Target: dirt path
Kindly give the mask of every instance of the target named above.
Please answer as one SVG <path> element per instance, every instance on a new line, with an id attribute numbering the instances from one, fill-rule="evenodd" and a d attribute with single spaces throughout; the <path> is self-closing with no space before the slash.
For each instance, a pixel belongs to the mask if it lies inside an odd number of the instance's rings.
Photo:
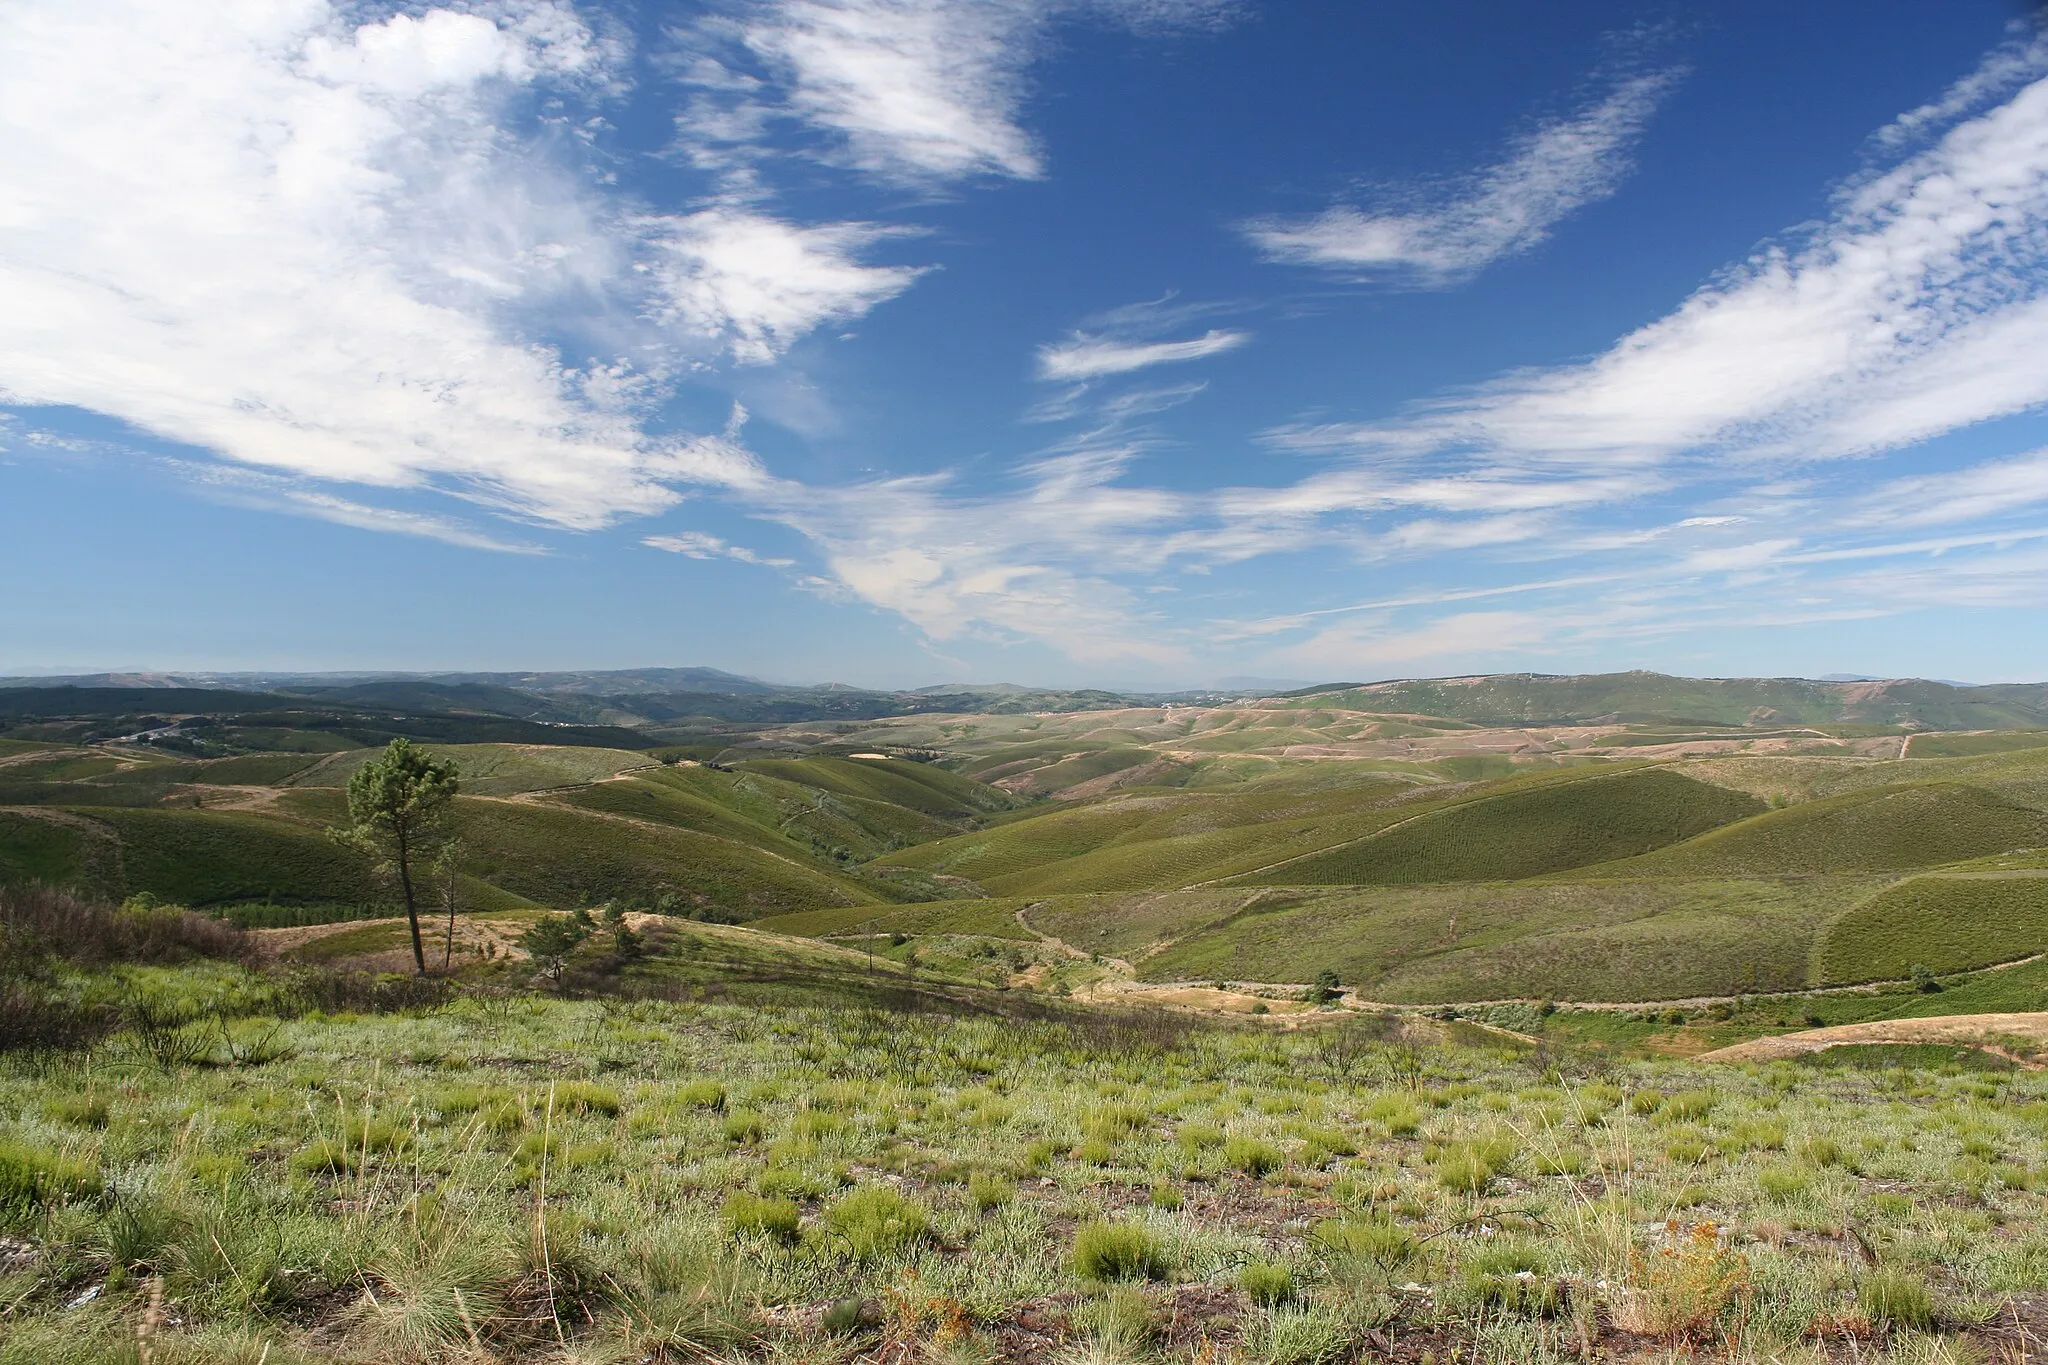
<path id="1" fill-rule="evenodd" d="M 1753 1040 L 1699 1054 L 1695 1061 L 1726 1062 L 1767 1061 L 1813 1053 L 1837 1046 L 1854 1045 L 1956 1043 L 1982 1047 L 2037 1071 L 2041 1065 L 1995 1045 L 2001 1039 L 2017 1039 L 2048 1046 L 2048 1012 L 2030 1013 L 1995 1013 L 1874 1021 L 1816 1029 Z"/>

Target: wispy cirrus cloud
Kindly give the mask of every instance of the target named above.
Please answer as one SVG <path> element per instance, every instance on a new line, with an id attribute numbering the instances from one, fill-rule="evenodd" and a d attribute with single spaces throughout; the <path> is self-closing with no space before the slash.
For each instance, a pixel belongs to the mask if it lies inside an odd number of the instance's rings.
<path id="1" fill-rule="evenodd" d="M 699 560 L 726 558 L 745 563 L 780 568 L 792 566 L 796 561 L 786 558 L 763 556 L 746 547 L 733 544 L 719 537 L 699 532 L 682 532 L 673 534 L 654 535 L 643 538 L 641 543 L 647 547 Z"/>
<path id="2" fill-rule="evenodd" d="M 1294 448 L 1408 459 L 1450 453 L 1523 467 L 1647 468 L 1692 458 L 1812 459 L 1892 449 L 2048 401 L 2048 368 L 2034 362 L 2048 341 L 2048 81 L 2038 78 L 2007 101 L 1951 128 L 1925 151 L 1845 187 L 1826 221 L 1724 273 L 1663 318 L 1629 334 L 1592 362 L 1517 373 L 1464 395 L 1426 403 L 1394 422 L 1319 425 L 1277 431 L 1272 439 Z"/>
<path id="3" fill-rule="evenodd" d="M 1402 206 L 1368 210 L 1341 204 L 1307 218 L 1263 218 L 1245 224 L 1243 231 L 1270 261 L 1336 270 L 1365 278 L 1384 278 L 1415 286 L 1441 288 L 1467 280 L 1498 260 L 1527 251 L 1545 240 L 1557 224 L 1584 206 L 1613 195 L 1631 168 L 1629 154 L 1679 75 L 1674 69 L 1622 79 L 1606 96 L 1568 117 L 1549 120 L 1516 141 L 1505 159 L 1438 194 L 1413 189 L 1386 196 Z"/>
<path id="4" fill-rule="evenodd" d="M 1037 355 L 1039 378 L 1056 381 L 1081 381 L 1128 373 L 1154 366 L 1196 360 L 1238 349 L 1252 338 L 1250 333 L 1241 330 L 1211 329 L 1198 337 L 1177 341 L 1135 341 L 1077 334 L 1065 341 L 1040 346 Z"/>

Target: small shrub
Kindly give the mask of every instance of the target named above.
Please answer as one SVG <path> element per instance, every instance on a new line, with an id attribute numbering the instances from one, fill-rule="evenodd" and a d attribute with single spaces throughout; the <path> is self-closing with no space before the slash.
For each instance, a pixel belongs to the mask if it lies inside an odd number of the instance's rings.
<path id="1" fill-rule="evenodd" d="M 1501 1311 L 1537 1316 L 1553 1315 L 1562 1306 L 1563 1294 L 1542 1248 L 1536 1243 L 1516 1238 L 1500 1238 L 1482 1244 L 1465 1254 L 1460 1273 L 1466 1290 L 1483 1305 Z"/>
<path id="2" fill-rule="evenodd" d="M 1262 1140 L 1240 1136 L 1230 1138 L 1224 1143 L 1223 1158 L 1228 1167 L 1252 1178 L 1262 1177 L 1283 1166 L 1286 1157 L 1276 1146 Z"/>
<path id="3" fill-rule="evenodd" d="M 1365 1106 L 1366 1116 L 1382 1125 L 1390 1138 L 1411 1137 L 1420 1130 L 1421 1115 L 1415 1105 L 1405 1098 L 1394 1095 L 1381 1095 Z"/>
<path id="4" fill-rule="evenodd" d="M 799 1233 L 801 1216 L 798 1206 L 790 1199 L 736 1192 L 727 1199 L 722 1210 L 723 1219 L 729 1230 L 736 1234 L 766 1235 L 785 1241 L 793 1241 Z"/>
<path id="5" fill-rule="evenodd" d="M 77 1127 L 104 1128 L 109 1120 L 109 1109 L 104 1098 L 96 1096 L 72 1095 L 59 1095 L 45 1100 L 40 1107 L 44 1117 L 52 1121 Z"/>
<path id="6" fill-rule="evenodd" d="M 103 1186 L 97 1169 L 86 1161 L 14 1140 L 0 1139 L 0 1219 L 20 1220 L 49 1205 L 96 1196 Z"/>
<path id="7" fill-rule="evenodd" d="M 727 1112 L 721 1126 L 722 1136 L 727 1143 L 737 1146 L 749 1145 L 760 1142 L 765 1134 L 765 1124 L 761 1115 L 755 1111 L 741 1109 Z"/>
<path id="8" fill-rule="evenodd" d="M 1807 1171 L 1791 1166 L 1772 1166 L 1758 1171 L 1756 1178 L 1758 1187 L 1767 1198 L 1780 1202 L 1792 1200 L 1805 1193 L 1811 1187 L 1812 1177 Z"/>
<path id="9" fill-rule="evenodd" d="M 851 1191 L 825 1211 L 824 1224 L 843 1240 L 857 1261 L 871 1262 L 895 1252 L 924 1237 L 930 1216 L 922 1206 L 887 1187 L 871 1186 Z"/>
<path id="10" fill-rule="evenodd" d="M 1864 1276 L 1858 1287 L 1858 1307 L 1871 1322 L 1888 1328 L 1925 1331 L 1933 1327 L 1935 1316 L 1933 1296 L 1924 1281 L 1904 1270 L 1886 1267 L 1873 1270 Z"/>
<path id="11" fill-rule="evenodd" d="M 1080 1306 L 1075 1314 L 1075 1325 L 1097 1342 L 1105 1354 L 1114 1359 L 1123 1359 L 1139 1354 L 1157 1338 L 1160 1326 L 1157 1313 L 1142 1291 L 1124 1284 Z"/>
<path id="12" fill-rule="evenodd" d="M 1074 1148 L 1072 1154 L 1075 1159 L 1089 1165 L 1098 1166 L 1107 1166 L 1113 1164 L 1115 1157 L 1115 1149 L 1109 1141 L 1101 1138 L 1088 1138 Z"/>
<path id="13" fill-rule="evenodd" d="M 1177 1134 L 1177 1141 L 1183 1149 L 1192 1153 L 1210 1149 L 1223 1145 L 1225 1138 L 1224 1130 L 1211 1124 L 1193 1122 L 1181 1124 Z"/>
<path id="14" fill-rule="evenodd" d="M 1149 1202 L 1155 1207 L 1174 1212 L 1183 1206 L 1183 1195 L 1179 1187 L 1167 1181 L 1155 1182 L 1149 1192 Z"/>
<path id="15" fill-rule="evenodd" d="M 615 1117 L 621 1110 L 621 1100 L 616 1091 L 610 1088 L 581 1081 L 559 1083 L 554 1092 L 554 1104 L 557 1112 L 583 1114 L 594 1113 Z"/>
<path id="16" fill-rule="evenodd" d="M 1844 1158 L 1842 1148 L 1835 1140 L 1821 1136 L 1808 1136 L 1798 1145 L 1798 1154 L 1815 1167 L 1829 1167 L 1842 1165 Z"/>
<path id="17" fill-rule="evenodd" d="M 1413 1234 L 1390 1219 L 1377 1217 L 1348 1217 L 1322 1221 L 1312 1233 L 1312 1241 L 1324 1248 L 1334 1261 L 1353 1270 L 1370 1269 L 1386 1275 L 1406 1266 L 1419 1255 L 1420 1247 Z"/>
<path id="18" fill-rule="evenodd" d="M 1127 1223 L 1094 1222 L 1082 1225 L 1075 1233 L 1072 1255 L 1075 1274 L 1091 1282 L 1108 1282 L 1155 1278 L 1163 1273 L 1163 1259 L 1158 1241 L 1150 1231 L 1139 1225 Z"/>
<path id="19" fill-rule="evenodd" d="M 971 1203 L 978 1211 L 985 1212 L 1009 1204 L 1015 1200 L 1016 1188 L 1012 1182 L 987 1172 L 975 1171 L 968 1179 L 968 1195 Z"/>
<path id="20" fill-rule="evenodd" d="M 1236 1287 L 1255 1303 L 1268 1307 L 1273 1307 L 1288 1301 L 1294 1295 L 1290 1269 L 1283 1263 L 1254 1261 L 1242 1265 L 1236 1275 Z"/>
<path id="21" fill-rule="evenodd" d="M 677 1088 L 673 1096 L 677 1103 L 692 1107 L 717 1111 L 725 1109 L 727 1094 L 723 1084 L 707 1079 L 699 1079 L 687 1083 Z"/>

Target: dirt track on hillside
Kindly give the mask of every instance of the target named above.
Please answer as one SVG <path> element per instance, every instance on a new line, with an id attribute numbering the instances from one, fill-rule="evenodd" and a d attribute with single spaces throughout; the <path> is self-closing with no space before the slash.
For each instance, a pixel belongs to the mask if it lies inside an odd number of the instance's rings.
<path id="1" fill-rule="evenodd" d="M 2021 1040 L 2048 1048 L 2048 1012 L 2028 1013 L 1995 1013 L 1874 1021 L 1816 1029 L 1752 1040 L 1700 1054 L 1692 1060 L 1706 1062 L 1768 1061 L 1817 1052 L 1837 1046 L 1953 1043 L 1984 1047 L 2036 1070 L 2039 1064 L 1996 1045 L 2002 1040 Z"/>

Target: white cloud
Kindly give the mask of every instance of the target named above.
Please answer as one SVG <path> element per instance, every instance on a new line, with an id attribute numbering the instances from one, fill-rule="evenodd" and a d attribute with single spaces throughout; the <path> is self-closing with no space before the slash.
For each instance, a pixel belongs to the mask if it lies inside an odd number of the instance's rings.
<path id="1" fill-rule="evenodd" d="M 2016 36 L 1990 52 L 1977 69 L 1945 91 L 1941 97 L 1903 114 L 1872 137 L 1880 148 L 1895 149 L 1907 146 L 1982 108 L 1986 103 L 2010 94 L 2015 88 L 2048 73 L 2048 32 L 2021 21 Z"/>
<path id="2" fill-rule="evenodd" d="M 1667 71 L 1625 79 L 1605 98 L 1569 118 L 1548 121 L 1516 142 L 1508 159 L 1472 177 L 1451 196 L 1410 210 L 1368 212 L 1342 205 L 1306 219 L 1264 219 L 1247 224 L 1244 231 L 1271 261 L 1332 268 L 1360 275 L 1391 275 L 1414 284 L 1442 287 L 1467 279 L 1499 259 L 1525 251 L 1545 240 L 1555 225 L 1585 205 L 1611 196 L 1631 168 L 1628 154 L 1677 77 Z"/>
<path id="3" fill-rule="evenodd" d="M 652 548 L 701 560 L 728 558 L 741 562 L 780 568 L 792 566 L 795 562 L 789 559 L 764 557 L 745 547 L 734 545 L 718 537 L 698 532 L 683 532 L 672 535 L 654 535 L 643 538 L 642 544 Z"/>
<path id="4" fill-rule="evenodd" d="M 207 7 L 153 0 L 22 0 L 0 15 L 0 402 L 88 408 L 168 439 L 297 476 L 391 487 L 429 485 L 529 518 L 581 529 L 671 505 L 674 481 L 741 487 L 761 477 L 753 459 L 733 442 L 648 435 L 640 421 L 665 372 L 729 348 L 743 361 L 768 359 L 817 324 L 849 318 L 904 288 L 912 273 L 852 260 L 877 234 L 865 225 L 794 226 L 760 213 L 722 209 L 669 218 L 634 215 L 568 141 L 518 135 L 519 110 L 536 95 L 586 104 L 610 86 L 618 56 L 558 0 L 506 0 L 476 12 L 438 8 L 361 23 L 337 0 L 227 0 Z M 576 368 L 535 338 L 543 327 L 623 358 Z"/>
<path id="5" fill-rule="evenodd" d="M 1132 342 L 1077 334 L 1068 341 L 1041 346 L 1038 352 L 1039 377 L 1047 380 L 1076 381 L 1126 373 L 1160 364 L 1190 361 L 1233 350 L 1251 340 L 1248 332 L 1213 328 L 1200 337 L 1174 342 Z"/>
<path id="6" fill-rule="evenodd" d="M 744 167 L 762 157 L 770 123 L 793 120 L 821 135 L 816 156 L 883 179 L 915 183 L 942 182 L 983 175 L 1029 180 L 1043 174 L 1043 155 L 1019 122 L 1029 71 L 1050 25 L 1063 15 L 1094 11 L 1143 30 L 1217 18 L 1230 6 L 1205 0 L 796 0 L 728 6 L 671 33 L 683 54 L 677 73 L 697 94 L 677 123 L 681 143 L 702 165 Z"/>
<path id="7" fill-rule="evenodd" d="M 1423 665 L 1442 667 L 1450 663 L 1474 670 L 1490 665 L 1497 667 L 1547 643 L 1556 628 L 1555 620 L 1537 612 L 1471 612 L 1450 615 L 1413 628 L 1399 628 L 1382 619 L 1350 620 L 1326 627 L 1308 639 L 1274 652 L 1269 657 L 1286 665 L 1320 672 L 1327 676 L 1381 677 Z"/>
<path id="8" fill-rule="evenodd" d="M 844 223 L 802 227 L 738 206 L 721 206 L 685 216 L 647 220 L 663 257 L 653 270 L 673 314 L 694 332 L 729 336 L 732 355 L 743 364 L 763 364 L 775 360 L 797 339 L 825 323 L 854 319 L 909 287 L 921 271 L 911 267 L 861 266 L 854 257 L 877 239 L 901 234 L 869 224 Z"/>
<path id="9" fill-rule="evenodd" d="M 1854 522 L 1899 525 L 1924 525 L 1965 521 L 1995 516 L 2048 503 L 2048 448 L 2005 459 L 1987 462 L 1956 471 L 1897 479 L 1865 494 L 1852 518 Z"/>
<path id="10" fill-rule="evenodd" d="M 1525 464 L 1651 465 L 1683 457 L 1829 457 L 1890 449 L 2048 401 L 2048 270 L 2048 81 L 2035 81 L 2005 103 L 1952 129 L 1929 149 L 1844 191 L 1832 216 L 1795 246 L 1771 248 L 1701 289 L 1672 313 L 1626 337 L 1593 362 L 1514 375 L 1473 394 L 1424 406 L 1400 422 L 1316 428 L 1318 445 L 1414 457 L 1444 451 Z"/>

